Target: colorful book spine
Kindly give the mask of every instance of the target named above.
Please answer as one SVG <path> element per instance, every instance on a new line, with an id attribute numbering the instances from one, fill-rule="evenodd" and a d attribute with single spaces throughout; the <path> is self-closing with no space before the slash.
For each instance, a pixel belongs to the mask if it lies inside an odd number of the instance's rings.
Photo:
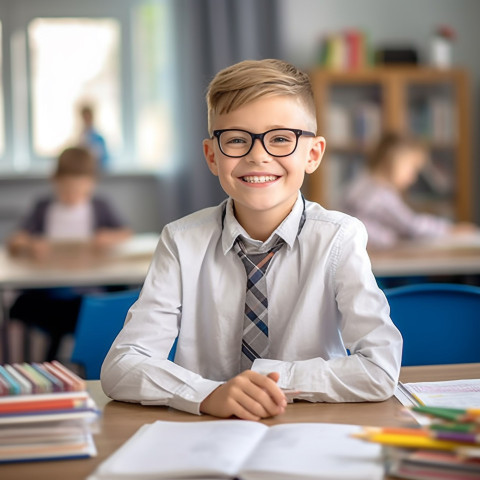
<path id="1" fill-rule="evenodd" d="M 67 392 L 82 392 L 86 391 L 86 382 L 81 378 L 58 361 L 38 363 L 15 363 L 12 365 L 0 365 L 0 399 L 3 397 L 45 394 Z"/>

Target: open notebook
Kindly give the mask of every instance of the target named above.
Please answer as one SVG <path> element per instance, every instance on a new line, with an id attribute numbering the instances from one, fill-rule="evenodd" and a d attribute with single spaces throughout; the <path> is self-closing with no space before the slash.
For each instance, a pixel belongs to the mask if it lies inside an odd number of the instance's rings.
<path id="1" fill-rule="evenodd" d="M 243 480 L 289 479 L 368 480 L 383 479 L 384 472 L 380 446 L 350 437 L 352 433 L 360 430 L 359 426 L 319 423 L 307 423 L 285 424 L 269 427 L 261 423 L 236 420 L 222 420 L 220 421 L 172 422 L 159 421 L 142 426 L 122 447 L 100 465 L 87 480 L 113 480 L 122 478 L 151 479 L 239 478 Z"/>

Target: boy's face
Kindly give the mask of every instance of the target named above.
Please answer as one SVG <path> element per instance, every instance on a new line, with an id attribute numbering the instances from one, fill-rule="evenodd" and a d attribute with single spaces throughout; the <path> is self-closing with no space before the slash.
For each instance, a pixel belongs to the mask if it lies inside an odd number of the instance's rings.
<path id="1" fill-rule="evenodd" d="M 55 190 L 59 202 L 65 205 L 73 206 L 88 202 L 92 195 L 95 184 L 95 179 L 89 176 L 64 175 L 54 179 Z"/>
<path id="2" fill-rule="evenodd" d="M 285 157 L 274 157 L 267 152 L 259 139 L 255 140 L 251 151 L 245 156 L 238 158 L 231 158 L 221 152 L 216 138 L 204 140 L 204 154 L 211 172 L 218 177 L 224 191 L 233 198 L 237 219 L 266 212 L 280 223 L 290 212 L 295 202 L 306 173 L 313 173 L 320 163 L 325 147 L 325 140 L 321 137 L 308 137 L 303 135 L 299 137 L 296 149 L 293 153 Z M 213 130 L 231 129 L 239 129 L 258 134 L 274 129 L 283 128 L 311 130 L 312 121 L 306 109 L 296 98 L 287 96 L 275 96 L 261 98 L 245 105 L 230 113 L 214 116 L 212 123 Z"/>

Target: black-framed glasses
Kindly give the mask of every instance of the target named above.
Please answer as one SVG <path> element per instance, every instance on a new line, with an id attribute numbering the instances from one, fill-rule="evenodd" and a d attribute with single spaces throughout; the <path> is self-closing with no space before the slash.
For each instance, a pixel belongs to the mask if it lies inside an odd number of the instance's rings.
<path id="1" fill-rule="evenodd" d="M 217 138 L 220 150 L 226 156 L 233 158 L 237 158 L 245 156 L 252 150 L 255 140 L 259 139 L 267 153 L 274 157 L 285 157 L 294 153 L 297 147 L 299 136 L 306 136 L 313 137 L 317 135 L 313 132 L 297 129 L 281 128 L 269 130 L 263 133 L 257 134 L 249 132 L 245 130 L 235 129 L 213 130 L 213 136 Z"/>

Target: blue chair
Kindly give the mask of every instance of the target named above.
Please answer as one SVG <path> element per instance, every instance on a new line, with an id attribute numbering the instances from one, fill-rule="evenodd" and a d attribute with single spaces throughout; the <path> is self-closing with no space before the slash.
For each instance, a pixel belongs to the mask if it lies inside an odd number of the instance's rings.
<path id="1" fill-rule="evenodd" d="M 115 338 L 123 326 L 128 310 L 137 299 L 139 294 L 139 290 L 85 295 L 82 300 L 75 333 L 75 341 L 71 359 L 72 363 L 81 365 L 85 373 L 84 377 L 89 380 L 99 379 L 101 366 L 106 355 Z M 173 361 L 176 347 L 176 341 L 168 358 Z"/>
<path id="2" fill-rule="evenodd" d="M 480 287 L 458 284 L 419 284 L 386 289 L 385 293 L 391 309 L 391 318 L 402 334 L 404 339 L 404 343 L 402 365 L 418 365 L 464 363 L 480 362 Z"/>

